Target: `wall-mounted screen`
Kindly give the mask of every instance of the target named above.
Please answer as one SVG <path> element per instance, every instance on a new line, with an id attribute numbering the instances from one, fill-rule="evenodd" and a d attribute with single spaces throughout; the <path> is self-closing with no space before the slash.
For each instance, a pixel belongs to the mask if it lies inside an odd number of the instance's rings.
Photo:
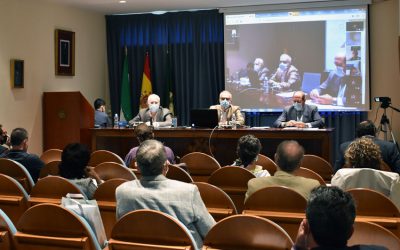
<path id="1" fill-rule="evenodd" d="M 243 110 L 252 111 L 281 111 L 284 106 L 292 104 L 292 98 L 294 91 L 303 90 L 306 94 L 306 103 L 317 105 L 319 110 L 332 111 L 361 111 L 370 109 L 368 37 L 368 6 L 348 6 L 348 7 L 308 9 L 295 10 L 236 13 L 224 13 L 225 27 L 225 86 L 233 95 L 234 103 L 241 106 Z"/>

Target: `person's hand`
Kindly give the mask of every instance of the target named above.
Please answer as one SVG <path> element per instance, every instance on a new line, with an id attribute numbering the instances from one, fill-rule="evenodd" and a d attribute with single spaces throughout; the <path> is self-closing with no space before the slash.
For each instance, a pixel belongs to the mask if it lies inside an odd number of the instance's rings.
<path id="1" fill-rule="evenodd" d="M 96 180 L 98 184 L 101 184 L 103 182 L 95 171 L 94 168 L 95 167 L 88 167 L 90 166 L 86 167 L 86 170 L 85 168 L 87 176 L 91 178 Z"/>
<path id="2" fill-rule="evenodd" d="M 275 81 L 272 85 L 272 88 L 279 90 L 282 89 L 282 85 L 280 83 L 276 82 Z"/>
<path id="3" fill-rule="evenodd" d="M 306 219 L 303 219 L 298 230 L 297 236 L 294 245 L 296 250 L 304 249 L 308 249 L 307 238 L 308 237 L 307 232 L 308 231 L 306 227 L 307 227 L 307 224 Z"/>
<path id="4" fill-rule="evenodd" d="M 305 128 L 306 126 L 307 125 L 303 122 L 300 121 L 296 122 L 295 122 L 294 126 L 298 128 Z"/>
<path id="5" fill-rule="evenodd" d="M 317 98 L 319 104 L 323 104 L 327 105 L 332 104 L 334 99 L 333 98 L 333 97 L 327 94 L 320 96 Z"/>
<path id="6" fill-rule="evenodd" d="M 310 93 L 309 96 L 310 94 L 310 98 L 315 99 L 317 99 L 319 97 L 319 93 L 317 89 L 313 89 Z"/>
<path id="7" fill-rule="evenodd" d="M 288 127 L 292 127 L 295 126 L 296 122 L 295 120 L 291 120 L 287 122 L 286 123 L 287 128 Z"/>

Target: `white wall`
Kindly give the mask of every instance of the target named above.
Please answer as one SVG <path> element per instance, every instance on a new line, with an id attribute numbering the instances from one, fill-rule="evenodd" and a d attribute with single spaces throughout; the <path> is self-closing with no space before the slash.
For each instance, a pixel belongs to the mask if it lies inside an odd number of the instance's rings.
<path id="1" fill-rule="evenodd" d="M 372 5 L 370 9 L 370 39 L 371 79 L 371 96 L 388 96 L 392 98 L 392 105 L 400 109 L 400 101 L 399 52 L 398 42 L 399 36 L 399 4 L 398 0 L 386 0 L 388 1 L 378 2 Z M 394 112 L 388 108 L 388 118 L 391 120 L 396 139 L 400 141 L 400 113 Z M 372 110 L 369 114 L 369 119 L 374 121 L 378 104 L 372 101 Z M 378 116 L 375 124 L 379 125 L 380 119 L 383 111 L 379 108 Z"/>
<path id="2" fill-rule="evenodd" d="M 38 154 L 42 153 L 42 93 L 46 91 L 81 91 L 91 104 L 98 97 L 106 97 L 106 50 L 105 20 L 104 15 L 54 4 L 39 0 L 0 0 L 0 122 L 9 132 L 16 127 L 23 127 L 27 129 L 30 135 L 29 145 L 29 151 Z M 54 55 L 54 29 L 62 29 L 75 31 L 75 76 L 55 76 Z M 10 59 L 21 59 L 25 61 L 25 89 L 11 89 L 10 84 Z"/>

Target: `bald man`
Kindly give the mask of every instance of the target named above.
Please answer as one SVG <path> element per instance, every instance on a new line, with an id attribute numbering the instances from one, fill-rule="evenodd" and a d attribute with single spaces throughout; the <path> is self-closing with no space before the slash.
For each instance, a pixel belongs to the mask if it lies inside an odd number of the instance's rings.
<path id="1" fill-rule="evenodd" d="M 346 70 L 346 59 L 345 54 L 341 52 L 335 55 L 334 62 L 336 69 L 329 73 L 328 77 L 318 88 L 314 89 L 310 92 L 310 96 L 315 103 L 331 105 L 337 105 L 341 106 L 346 104 L 346 84 L 344 79 Z"/>
<path id="2" fill-rule="evenodd" d="M 271 77 L 269 81 L 269 84 L 275 89 L 286 91 L 291 90 L 300 90 L 300 76 L 298 72 L 298 69 L 292 65 L 292 59 L 290 55 L 286 54 L 282 54 L 280 57 L 280 62 L 279 66 L 276 71 Z"/>
<path id="3" fill-rule="evenodd" d="M 239 126 L 244 124 L 244 118 L 242 114 L 241 115 L 240 107 L 238 106 L 232 105 L 232 94 L 228 91 L 225 90 L 221 92 L 219 96 L 219 100 L 220 104 L 216 105 L 210 106 L 210 109 L 217 109 L 218 111 L 218 116 L 220 119 L 220 123 L 221 125 L 228 124 L 232 119 L 232 118 L 234 114 L 236 118 L 236 122 Z"/>
<path id="4" fill-rule="evenodd" d="M 309 128 L 313 127 L 320 128 L 324 126 L 324 124 L 318 112 L 318 108 L 316 106 L 312 105 L 305 104 L 305 93 L 301 91 L 296 91 L 298 92 L 294 92 L 292 99 L 293 101 L 293 105 L 284 108 L 283 112 L 279 117 L 274 123 L 274 127 L 282 127 L 280 128 L 288 127 Z"/>
<path id="5" fill-rule="evenodd" d="M 159 96 L 155 94 L 150 94 L 152 95 L 149 95 L 147 100 L 148 108 L 142 109 L 139 112 L 136 117 L 129 121 L 130 124 L 133 124 L 135 122 L 144 122 L 148 125 L 151 125 L 155 127 L 167 127 L 172 125 L 172 115 L 170 111 L 166 108 L 161 107 L 160 104 L 160 98 Z"/>
<path id="6" fill-rule="evenodd" d="M 304 155 L 304 150 L 302 146 L 298 144 L 298 142 L 292 140 L 290 141 L 284 141 L 278 145 L 277 150 L 274 156 L 275 162 L 277 165 L 277 170 L 273 176 L 254 178 L 248 181 L 248 189 L 245 196 L 247 200 L 252 194 L 261 189 L 266 187 L 275 186 L 284 186 L 292 189 L 298 192 L 304 197 L 308 199 L 312 189 L 320 185 L 318 181 L 294 175 L 294 172 L 299 168 Z"/>

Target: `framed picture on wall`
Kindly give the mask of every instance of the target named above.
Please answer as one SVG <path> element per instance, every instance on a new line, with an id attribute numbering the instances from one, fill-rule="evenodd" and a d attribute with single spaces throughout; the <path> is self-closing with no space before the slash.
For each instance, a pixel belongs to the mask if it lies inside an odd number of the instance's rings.
<path id="1" fill-rule="evenodd" d="M 24 60 L 15 59 L 11 59 L 10 61 L 11 77 L 10 76 L 11 82 L 11 87 L 14 88 L 24 88 Z"/>
<path id="2" fill-rule="evenodd" d="M 55 75 L 75 76 L 75 32 L 57 29 L 55 31 Z"/>

